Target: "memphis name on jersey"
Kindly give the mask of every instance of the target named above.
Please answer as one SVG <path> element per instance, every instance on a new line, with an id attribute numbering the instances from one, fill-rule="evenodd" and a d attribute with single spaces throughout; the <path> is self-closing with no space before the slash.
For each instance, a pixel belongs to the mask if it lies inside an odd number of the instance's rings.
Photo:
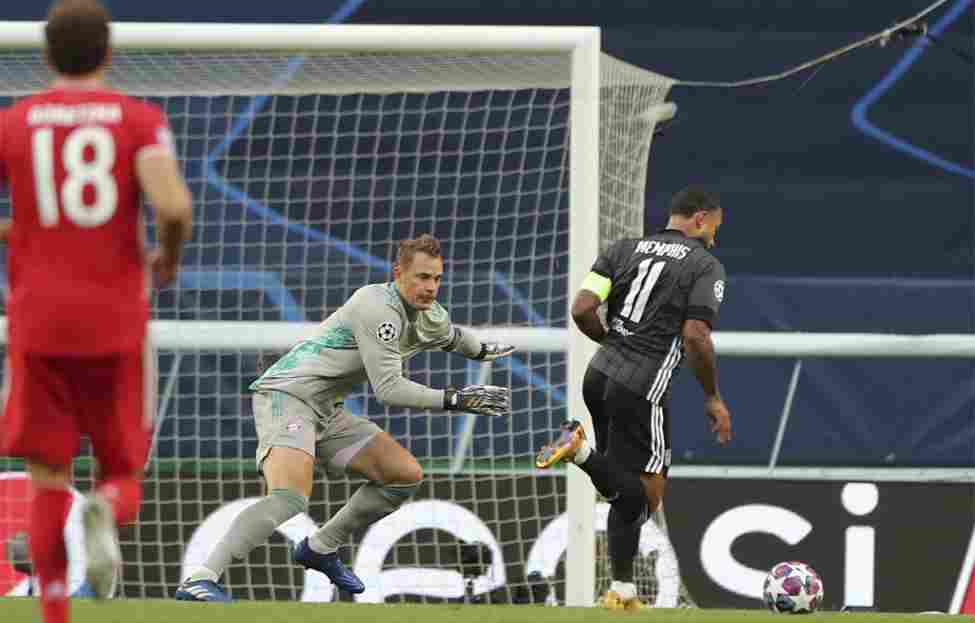
<path id="1" fill-rule="evenodd" d="M 683 260 L 691 250 L 688 246 L 680 243 L 672 242 L 663 242 L 656 240 L 645 240 L 638 242 L 633 254 L 647 254 L 670 258 L 678 260 Z"/>

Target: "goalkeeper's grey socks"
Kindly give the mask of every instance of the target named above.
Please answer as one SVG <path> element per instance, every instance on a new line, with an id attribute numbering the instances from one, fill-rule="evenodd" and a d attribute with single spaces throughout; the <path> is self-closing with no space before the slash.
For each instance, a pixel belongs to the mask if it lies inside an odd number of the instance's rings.
<path id="1" fill-rule="evenodd" d="M 639 476 L 635 473 L 624 469 L 611 458 L 593 449 L 584 463 L 578 464 L 580 468 L 588 474 L 594 485 L 601 495 L 622 513 L 622 519 L 628 523 L 634 521 L 646 511 L 647 503 L 642 483 Z"/>
<path id="2" fill-rule="evenodd" d="M 360 487 L 343 507 L 325 524 L 309 538 L 309 544 L 312 550 L 322 554 L 334 553 L 355 531 L 366 527 L 395 511 L 415 493 L 420 483 L 396 485 L 382 485 L 370 482 Z"/>
<path id="3" fill-rule="evenodd" d="M 266 541 L 280 525 L 289 519 L 307 510 L 308 501 L 306 497 L 290 489 L 274 489 L 266 497 L 245 509 L 235 518 L 227 532 L 208 557 L 204 567 L 191 574 L 187 580 L 210 580 L 216 582 L 233 558 L 244 559 L 252 549 Z"/>
<path id="4" fill-rule="evenodd" d="M 608 551 L 613 579 L 623 582 L 633 582 L 634 559 L 637 553 L 641 529 L 646 520 L 646 513 L 642 513 L 636 520 L 626 521 L 618 507 L 614 503 L 611 507 L 607 522 L 607 531 Z"/>

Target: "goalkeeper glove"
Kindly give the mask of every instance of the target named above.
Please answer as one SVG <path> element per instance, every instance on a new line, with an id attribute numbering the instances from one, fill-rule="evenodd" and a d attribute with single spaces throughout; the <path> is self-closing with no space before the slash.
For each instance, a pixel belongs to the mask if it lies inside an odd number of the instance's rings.
<path id="1" fill-rule="evenodd" d="M 501 416 L 510 415 L 511 410 L 510 403 L 510 390 L 504 387 L 489 385 L 471 385 L 461 389 L 449 388 L 444 391 L 444 409 L 450 411 L 463 411 L 490 416 Z"/>
<path id="2" fill-rule="evenodd" d="M 477 360 L 488 361 L 492 361 L 501 357 L 507 356 L 515 351 L 515 347 L 511 345 L 501 343 L 489 342 L 487 343 L 482 343 L 481 351 L 476 358 Z"/>

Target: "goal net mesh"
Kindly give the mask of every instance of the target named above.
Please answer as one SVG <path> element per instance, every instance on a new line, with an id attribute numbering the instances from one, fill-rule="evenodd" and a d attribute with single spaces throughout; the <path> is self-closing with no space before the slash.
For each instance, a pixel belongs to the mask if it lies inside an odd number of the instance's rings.
<path id="1" fill-rule="evenodd" d="M 477 327 L 565 327 L 568 300 L 577 284 L 568 284 L 570 59 L 567 55 L 514 53 L 472 54 L 201 52 L 170 53 L 147 50 L 118 50 L 109 76 L 113 87 L 160 104 L 168 114 L 195 201 L 195 229 L 177 284 L 155 295 L 155 318 L 170 320 L 253 321 L 319 321 L 363 284 L 387 280 L 398 241 L 427 232 L 441 239 L 447 270 L 440 298 L 456 323 Z M 565 355 L 554 352 L 520 352 L 488 369 L 452 354 L 430 353 L 410 359 L 405 372 L 419 382 L 441 387 L 484 381 L 512 387 L 513 417 L 504 420 L 385 408 L 364 388 L 346 399 L 352 413 L 371 418 L 418 457 L 426 476 L 415 502 L 349 543 L 342 553 L 370 587 L 360 600 L 465 600 L 503 602 L 564 601 L 564 568 L 535 564 L 566 543 L 549 529 L 565 511 L 564 471 L 535 472 L 531 457 L 565 419 Z M 125 566 L 120 591 L 128 597 L 171 597 L 185 567 L 201 561 L 235 513 L 262 490 L 254 462 L 256 439 L 247 386 L 278 349 L 201 351 L 189 330 L 181 343 L 159 345 L 160 422 L 139 523 L 123 530 Z M 600 90 L 600 244 L 643 231 L 648 158 L 656 117 L 672 82 L 603 55 Z M 323 472 L 318 475 L 307 515 L 291 520 L 265 545 L 231 567 L 224 579 L 236 599 L 342 600 L 318 574 L 304 574 L 290 560 L 289 544 L 338 511 L 361 481 Z M 0 51 L 0 106 L 45 87 L 51 78 L 39 53 Z M 0 492 L 0 535 L 9 540 L 24 527 L 15 486 Z M 678 582 L 675 567 L 660 575 L 653 550 L 638 567 L 646 599 L 656 600 L 661 577 Z M 0 561 L 0 592 L 24 591 L 23 578 Z M 90 488 L 93 469 L 83 458 L 75 466 L 79 490 Z M 12 482 L 19 463 L 0 462 Z M 607 583 L 602 560 L 598 591 Z"/>

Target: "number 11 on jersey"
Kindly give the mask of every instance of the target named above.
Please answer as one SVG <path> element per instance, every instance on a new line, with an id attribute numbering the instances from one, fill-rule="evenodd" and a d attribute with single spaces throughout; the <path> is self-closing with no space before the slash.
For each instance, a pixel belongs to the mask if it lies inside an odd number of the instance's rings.
<path id="1" fill-rule="evenodd" d="M 620 314 L 624 318 L 636 323 L 640 322 L 644 313 L 652 291 L 666 266 L 666 261 L 657 261 L 655 264 L 653 259 L 647 259 L 640 262 L 637 276 L 632 283 Z"/>

